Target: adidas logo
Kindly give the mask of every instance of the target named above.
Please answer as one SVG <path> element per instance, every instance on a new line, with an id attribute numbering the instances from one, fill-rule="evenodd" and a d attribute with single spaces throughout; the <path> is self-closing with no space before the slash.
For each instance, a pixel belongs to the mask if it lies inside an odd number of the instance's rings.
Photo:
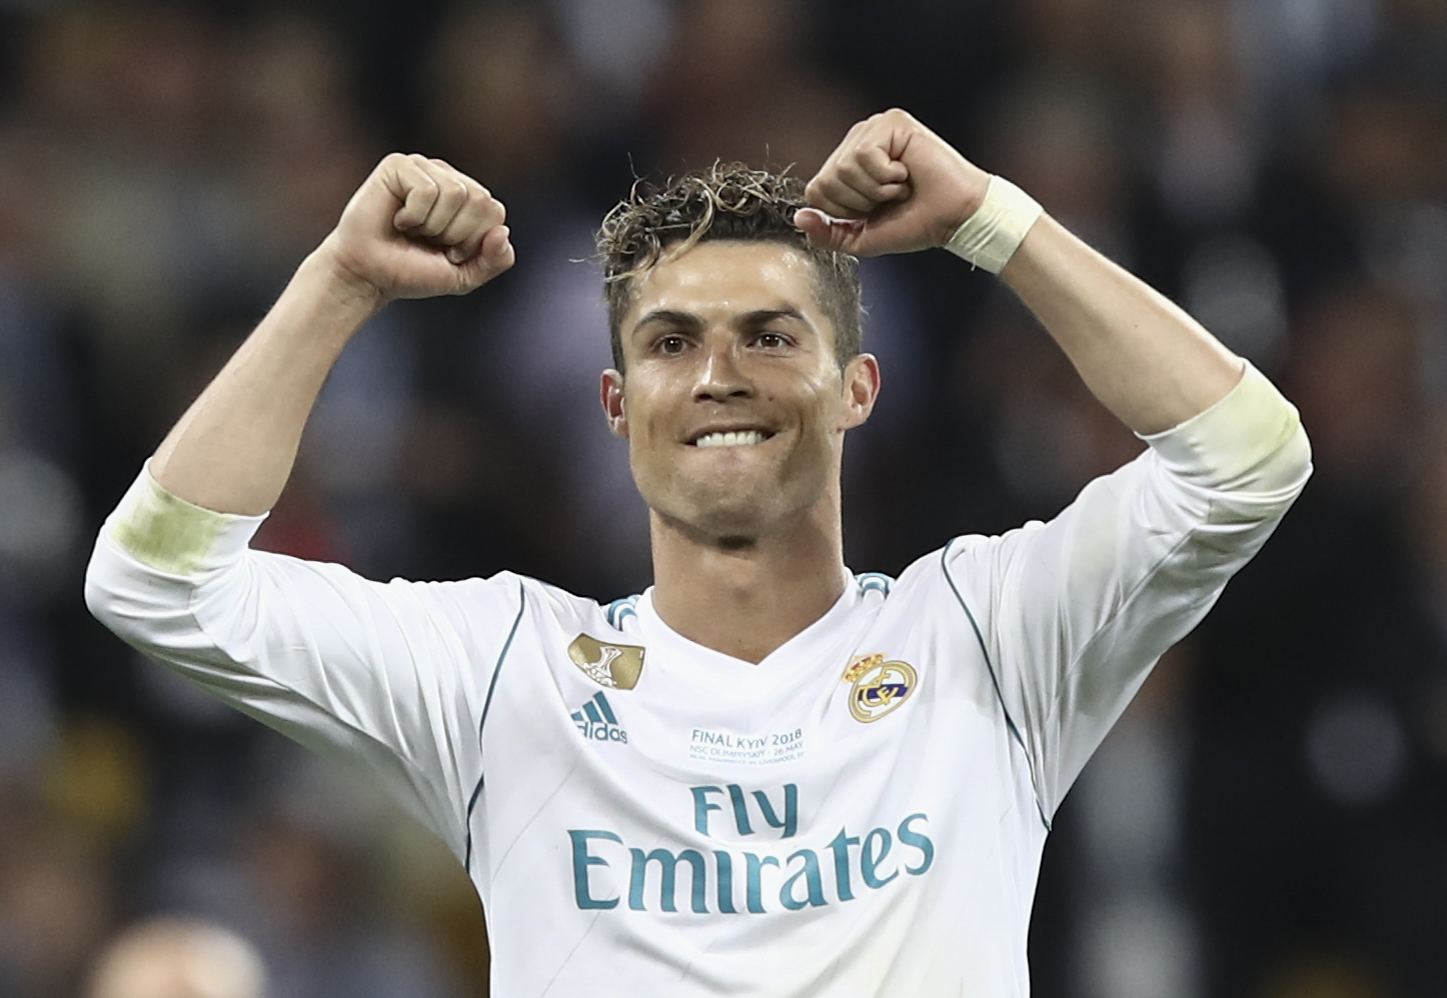
<path id="1" fill-rule="evenodd" d="M 584 737 L 592 740 L 628 743 L 627 733 L 620 725 L 604 693 L 600 692 L 584 703 L 580 710 L 572 713 L 571 717 Z"/>

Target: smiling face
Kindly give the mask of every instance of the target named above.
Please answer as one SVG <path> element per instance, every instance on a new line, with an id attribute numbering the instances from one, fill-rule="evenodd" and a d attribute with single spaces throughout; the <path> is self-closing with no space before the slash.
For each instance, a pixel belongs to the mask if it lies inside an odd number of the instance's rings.
<path id="1" fill-rule="evenodd" d="M 836 518 L 843 433 L 867 419 L 878 389 L 878 366 L 871 355 L 857 355 L 841 370 L 834 353 L 832 328 L 816 298 L 813 265 L 800 250 L 774 242 L 706 241 L 665 259 L 637 278 L 631 305 L 620 326 L 627 376 L 611 370 L 603 374 L 602 400 L 612 430 L 629 440 L 631 465 L 637 486 L 654 515 L 712 542 L 745 545 L 831 503 Z"/>

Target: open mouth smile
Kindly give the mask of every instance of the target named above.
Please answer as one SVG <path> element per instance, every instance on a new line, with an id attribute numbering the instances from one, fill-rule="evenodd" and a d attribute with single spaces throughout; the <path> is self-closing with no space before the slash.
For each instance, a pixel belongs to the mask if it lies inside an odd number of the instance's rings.
<path id="1" fill-rule="evenodd" d="M 752 429 L 706 432 L 690 442 L 692 446 L 703 448 L 741 446 L 751 446 L 761 443 L 774 435 L 770 432 Z"/>

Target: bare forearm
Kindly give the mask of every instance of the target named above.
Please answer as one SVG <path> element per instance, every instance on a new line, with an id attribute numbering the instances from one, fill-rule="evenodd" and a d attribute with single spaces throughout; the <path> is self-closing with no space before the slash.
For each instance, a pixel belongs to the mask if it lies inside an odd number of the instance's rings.
<path id="1" fill-rule="evenodd" d="M 255 515 L 273 507 L 290 474 L 303 428 L 326 376 L 350 337 L 381 305 L 380 299 L 345 284 L 314 254 L 303 263 L 267 316 L 171 431 L 151 459 L 151 472 L 164 489 L 194 504 L 220 512 Z"/>
<path id="2" fill-rule="evenodd" d="M 162 488 L 177 497 L 213 511 L 257 516 L 273 507 L 290 474 L 304 425 L 330 369 L 350 337 L 388 300 L 468 293 L 511 266 L 514 258 L 502 204 L 477 182 L 443 162 L 418 155 L 392 154 L 383 159 L 353 196 L 331 235 L 306 259 L 265 319 L 176 425 L 152 458 L 151 471 Z"/>
<path id="3" fill-rule="evenodd" d="M 1082 242 L 1045 214 L 1030 231 L 1000 275 L 1034 313 L 1062 347 L 1092 392 L 1131 429 L 1143 435 L 1167 430 L 1204 411 L 1227 394 L 1240 380 L 1243 363 L 1175 304 Z"/>
<path id="4" fill-rule="evenodd" d="M 864 256 L 906 252 L 946 245 L 972 262 L 998 272 L 1035 313 L 1066 352 L 1091 390 L 1130 428 L 1145 435 L 1174 427 L 1218 402 L 1240 381 L 1242 362 L 1168 300 L 1078 240 L 1021 194 L 1028 211 L 1006 190 L 993 202 L 991 177 L 906 112 L 892 108 L 855 125 L 806 187 L 809 207 L 796 213 L 796 222 L 814 245 Z"/>

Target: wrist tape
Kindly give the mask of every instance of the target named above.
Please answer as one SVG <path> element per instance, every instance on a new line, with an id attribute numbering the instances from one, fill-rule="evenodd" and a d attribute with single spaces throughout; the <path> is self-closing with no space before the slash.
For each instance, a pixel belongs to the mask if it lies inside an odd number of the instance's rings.
<path id="1" fill-rule="evenodd" d="M 996 275 L 1003 269 L 1043 211 L 1042 206 L 1017 186 L 1002 177 L 991 175 L 985 197 L 979 208 L 951 236 L 944 248 L 976 266 Z"/>

